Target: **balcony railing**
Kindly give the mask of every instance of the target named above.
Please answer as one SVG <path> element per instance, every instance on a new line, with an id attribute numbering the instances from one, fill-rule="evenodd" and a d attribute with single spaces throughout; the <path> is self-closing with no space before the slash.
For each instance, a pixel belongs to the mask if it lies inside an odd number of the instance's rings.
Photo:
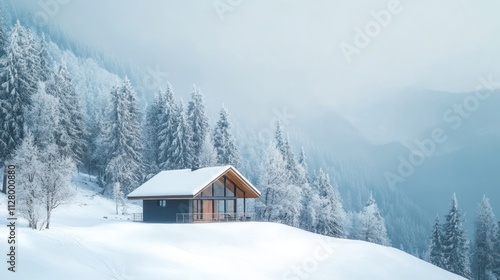
<path id="1" fill-rule="evenodd" d="M 233 222 L 240 221 L 238 222 L 251 221 L 255 221 L 255 213 L 177 213 L 176 216 L 177 223 L 181 223 L 204 222 Z"/>
<path id="2" fill-rule="evenodd" d="M 134 222 L 142 222 L 143 220 L 143 213 L 133 213 L 132 217 Z"/>

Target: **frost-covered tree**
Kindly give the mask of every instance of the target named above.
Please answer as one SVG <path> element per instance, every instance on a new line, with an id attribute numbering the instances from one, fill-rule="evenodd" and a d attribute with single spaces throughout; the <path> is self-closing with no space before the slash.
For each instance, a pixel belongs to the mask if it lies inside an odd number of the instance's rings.
<path id="1" fill-rule="evenodd" d="M 159 149 L 158 154 L 158 159 L 159 167 L 164 170 L 168 170 L 173 169 L 171 161 L 172 157 L 172 151 L 171 147 L 174 139 L 174 135 L 176 131 L 178 126 L 179 117 L 178 107 L 175 99 L 173 90 L 170 84 L 167 84 L 167 88 L 164 95 L 164 99 L 163 103 L 165 107 L 160 109 L 160 114 L 158 118 L 158 123 L 159 127 L 158 132 Z"/>
<path id="2" fill-rule="evenodd" d="M 240 163 L 240 154 L 235 142 L 234 138 L 230 131 L 231 125 L 229 119 L 229 114 L 224 105 L 219 114 L 219 119 L 214 129 L 213 136 L 214 146 L 217 152 L 217 163 L 220 165 L 232 165 L 238 167 Z"/>
<path id="3" fill-rule="evenodd" d="M 495 246 L 498 230 L 497 222 L 488 198 L 484 196 L 478 208 L 478 215 L 475 226 L 475 239 L 473 249 L 473 258 L 474 278 L 480 280 L 490 280 L 493 273 L 495 256 Z"/>
<path id="4" fill-rule="evenodd" d="M 191 96 L 191 100 L 188 105 L 187 114 L 187 122 L 191 130 L 192 138 L 191 142 L 192 144 L 192 166 L 201 166 L 201 157 L 206 138 L 209 130 L 208 119 L 205 114 L 205 107 L 202 94 L 199 88 L 193 85 L 193 91 Z"/>
<path id="5" fill-rule="evenodd" d="M 345 237 L 347 234 L 346 230 L 347 216 L 343 208 L 339 193 L 337 188 L 331 185 L 329 175 L 325 173 L 322 169 L 320 169 L 317 176 L 314 181 L 313 188 L 318 193 L 319 199 L 315 205 L 316 219 L 315 232 L 321 234 L 334 237 Z M 370 242 L 382 240 L 382 238 L 377 239 L 374 234 L 366 234 Z M 380 231 L 382 231 L 381 227 L 370 221 L 370 224 L 366 227 L 370 227 L 369 231 L 373 231 L 371 227 L 375 228 Z M 373 219 L 376 219 L 375 214 Z"/>
<path id="6" fill-rule="evenodd" d="M 443 250 L 442 239 L 442 232 L 438 217 L 436 217 L 434 225 L 432 230 L 431 237 L 431 241 L 429 251 L 429 262 L 439 267 L 444 268 Z"/>
<path id="7" fill-rule="evenodd" d="M 3 12 L 3 11 L 0 7 L 0 59 L 5 56 L 6 53 L 5 50 L 7 44 L 8 38 L 7 33 L 5 30 L 5 26 L 6 28 Z"/>
<path id="8" fill-rule="evenodd" d="M 41 63 L 40 59 L 39 46 L 36 37 L 35 33 L 29 28 L 25 29 L 24 46 L 24 58 L 26 62 L 26 68 L 23 72 L 23 76 L 25 81 L 25 90 L 29 96 L 30 103 L 32 99 L 32 95 L 36 93 L 38 83 L 41 79 Z"/>
<path id="9" fill-rule="evenodd" d="M 215 149 L 212 138 L 210 134 L 207 134 L 204 141 L 201 153 L 199 157 L 200 161 L 200 166 L 206 166 L 204 167 L 212 166 L 216 166 L 217 164 L 217 152 Z"/>
<path id="10" fill-rule="evenodd" d="M 146 149 L 146 157 L 148 168 L 148 173 L 155 174 L 159 171 L 159 167 L 161 163 L 159 155 L 160 149 L 160 143 L 158 135 L 159 134 L 161 122 L 164 118 L 166 103 L 166 94 L 160 89 L 155 95 L 153 99 L 151 104 L 147 107 L 146 116 L 146 124 L 145 124 L 147 148 Z"/>
<path id="11" fill-rule="evenodd" d="M 318 213 L 316 212 L 319 204 L 319 198 L 318 191 L 312 187 L 312 181 L 310 178 L 308 170 L 307 159 L 304 149 L 302 148 L 298 163 L 299 165 L 298 172 L 300 172 L 299 177 L 303 178 L 301 186 L 302 187 L 302 191 L 300 221 L 300 228 L 309 231 L 314 232 L 316 228 Z"/>
<path id="12" fill-rule="evenodd" d="M 468 249 L 469 249 L 467 237 L 462 227 L 463 220 L 462 219 L 462 214 L 458 207 L 458 203 L 455 193 L 453 195 L 450 212 L 446 216 L 446 222 L 443 227 L 443 247 L 444 265 L 445 269 L 449 271 L 467 278 L 471 277 Z"/>
<path id="13" fill-rule="evenodd" d="M 23 138 L 24 128 L 24 122 L 23 107 L 28 105 L 29 94 L 24 89 L 27 82 L 23 78 L 27 68 L 23 50 L 24 44 L 23 34 L 24 30 L 18 21 L 11 32 L 5 47 L 6 56 L 0 60 L 0 120 L 2 120 L 0 131 L 0 162 L 4 162 L 21 142 Z"/>
<path id="14" fill-rule="evenodd" d="M 286 168 L 286 164 L 281 154 L 276 148 L 275 143 L 272 143 L 265 154 L 264 160 L 261 166 L 262 170 L 261 172 L 262 176 L 259 180 L 261 186 L 262 194 L 261 199 L 257 202 L 256 209 L 260 219 L 267 221 L 283 223 L 295 227 L 299 226 L 301 190 L 297 185 L 290 184 L 290 174 Z"/>
<path id="15" fill-rule="evenodd" d="M 77 164 L 81 164 L 83 155 L 86 147 L 85 138 L 86 133 L 86 128 L 80 103 L 70 75 L 68 71 L 66 63 L 63 60 L 60 65 L 58 65 L 54 75 L 54 79 L 49 82 L 47 86 L 47 92 L 58 98 L 60 103 L 59 108 L 59 116 L 58 132 L 56 136 L 56 142 L 62 155 L 71 157 Z"/>
<path id="16" fill-rule="evenodd" d="M 193 167 L 193 157 L 194 155 L 192 139 L 193 139 L 192 130 L 187 121 L 186 115 L 183 109 L 183 105 L 181 101 L 178 107 L 178 116 L 177 127 L 173 135 L 173 140 L 171 146 L 169 147 L 171 151 L 170 156 L 170 167 L 174 169 L 180 169 L 189 168 Z"/>
<path id="17" fill-rule="evenodd" d="M 381 215 L 375 200 L 371 192 L 368 200 L 359 216 L 361 228 L 359 233 L 360 239 L 366 241 L 383 245 L 390 245 L 390 242 L 388 238 L 384 219 Z"/>
<path id="18" fill-rule="evenodd" d="M 140 185 L 144 166 L 142 158 L 143 146 L 141 140 L 141 130 L 139 124 L 139 111 L 135 93 L 127 77 L 121 86 L 113 88 L 111 92 L 111 98 L 106 133 L 105 144 L 108 148 L 107 154 L 108 162 L 106 168 L 107 193 L 111 194 L 114 183 L 119 182 L 124 193 L 128 194 Z"/>
<path id="19" fill-rule="evenodd" d="M 54 144 L 51 144 L 41 151 L 40 159 L 43 163 L 43 167 L 40 173 L 40 181 L 42 188 L 42 193 L 41 200 L 45 209 L 45 228 L 49 230 L 53 210 L 71 199 L 73 193 L 70 187 L 72 175 L 76 172 L 76 166 L 73 160 L 69 157 L 60 154 L 58 147 Z"/>
<path id="20" fill-rule="evenodd" d="M 43 82 L 47 82 L 50 78 L 52 75 L 52 69 L 51 65 L 52 63 L 52 59 L 49 53 L 48 49 L 48 45 L 44 34 L 43 32 L 40 40 L 38 53 L 39 59 L 39 69 L 40 71 L 39 76 L 39 80 Z"/>
<path id="21" fill-rule="evenodd" d="M 497 236 L 495 240 L 494 261 L 493 272 L 497 279 L 500 279 L 500 221 L 498 221 L 497 228 Z"/>
<path id="22" fill-rule="evenodd" d="M 42 190 L 40 178 L 43 167 L 40 158 L 40 152 L 35 144 L 35 140 L 32 134 L 29 131 L 21 144 L 15 152 L 13 163 L 17 168 L 16 181 L 18 188 L 18 193 L 17 206 L 20 211 L 20 213 L 28 222 L 28 226 L 33 229 L 37 229 L 41 227 L 41 222 L 44 218 L 44 206 L 39 199 L 42 197 Z"/>
<path id="23" fill-rule="evenodd" d="M 33 135 L 36 143 L 38 147 L 42 148 L 42 149 L 55 142 L 55 136 L 58 132 L 59 116 L 59 108 L 60 104 L 58 98 L 46 93 L 44 83 L 40 82 L 37 92 L 33 97 L 32 105 L 28 109 L 25 114 L 26 118 L 26 125 Z"/>
<path id="24" fill-rule="evenodd" d="M 122 190 L 121 191 L 121 186 L 119 182 L 115 182 L 113 186 L 113 196 L 115 203 L 115 208 L 116 214 L 119 214 L 119 208 L 122 207 L 122 213 L 126 212 L 124 210 L 123 212 L 124 206 L 125 202 L 126 203 L 124 194 Z"/>

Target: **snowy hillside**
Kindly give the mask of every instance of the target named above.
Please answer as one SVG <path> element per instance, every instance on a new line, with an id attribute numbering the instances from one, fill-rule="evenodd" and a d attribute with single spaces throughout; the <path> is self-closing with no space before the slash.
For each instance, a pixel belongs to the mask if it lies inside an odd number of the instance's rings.
<path id="1" fill-rule="evenodd" d="M 51 230 L 35 231 L 24 227 L 18 228 L 18 271 L 15 275 L 7 271 L 4 263 L 0 272 L 0 279 L 194 279 L 381 279 L 385 280 L 394 279 L 463 279 L 396 249 L 358 241 L 329 238 L 279 224 L 251 222 L 247 223 L 197 224 L 155 224 L 135 223 L 127 220 L 128 216 L 114 215 L 114 203 L 98 194 L 99 188 L 85 176 L 77 176 L 74 180 L 77 189 L 75 199 L 78 203 L 62 206 L 54 212 L 54 219 Z M 6 199 L 3 193 L 0 197 L 0 216 L 6 217 Z M 129 213 L 140 212 L 140 206 L 129 204 Z M 5 219 L 1 219 L 1 238 L 6 236 Z M 0 251 L 6 252 L 5 242 L 1 242 Z"/>

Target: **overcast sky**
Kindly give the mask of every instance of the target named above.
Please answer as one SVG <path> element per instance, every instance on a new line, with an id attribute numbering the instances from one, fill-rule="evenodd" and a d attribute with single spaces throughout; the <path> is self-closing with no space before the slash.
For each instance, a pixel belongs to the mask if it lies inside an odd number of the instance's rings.
<path id="1" fill-rule="evenodd" d="M 57 0 L 63 3 L 51 19 L 61 29 L 105 53 L 116 55 L 118 58 L 167 73 L 176 90 L 188 90 L 193 83 L 200 85 L 206 94 L 234 105 L 240 103 L 247 105 L 297 106 L 321 104 L 329 106 L 342 106 L 387 90 L 409 87 L 422 87 L 450 91 L 472 91 L 478 83 L 478 76 L 491 74 L 500 80 L 500 21 L 498 17 L 500 2 L 492 0 L 477 1 L 453 0 L 432 1 L 428 0 L 409 1 L 365 0 L 273 0 L 168 1 L 164 0 Z M 375 29 L 373 12 L 382 10 L 392 14 L 387 26 L 380 28 L 367 44 L 347 60 L 340 48 L 341 42 L 355 46 L 356 27 L 363 31 L 368 24 Z M 38 0 L 26 0 L 27 7 L 35 12 L 44 11 Z M 232 3 L 231 10 L 222 11 Z M 218 14 L 213 5 L 221 8 Z"/>

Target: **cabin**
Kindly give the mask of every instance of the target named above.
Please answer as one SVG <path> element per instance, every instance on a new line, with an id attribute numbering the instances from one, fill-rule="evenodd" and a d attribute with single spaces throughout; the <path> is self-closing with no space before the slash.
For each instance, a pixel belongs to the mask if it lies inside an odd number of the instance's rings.
<path id="1" fill-rule="evenodd" d="M 162 171 L 133 191 L 126 197 L 130 200 L 143 200 L 143 215 L 134 214 L 134 220 L 141 220 L 145 222 L 162 223 L 187 223 L 210 222 L 239 221 L 249 221 L 254 219 L 255 214 L 247 211 L 247 200 L 261 197 L 260 191 L 255 187 L 233 166 L 218 166 L 212 167 Z"/>

